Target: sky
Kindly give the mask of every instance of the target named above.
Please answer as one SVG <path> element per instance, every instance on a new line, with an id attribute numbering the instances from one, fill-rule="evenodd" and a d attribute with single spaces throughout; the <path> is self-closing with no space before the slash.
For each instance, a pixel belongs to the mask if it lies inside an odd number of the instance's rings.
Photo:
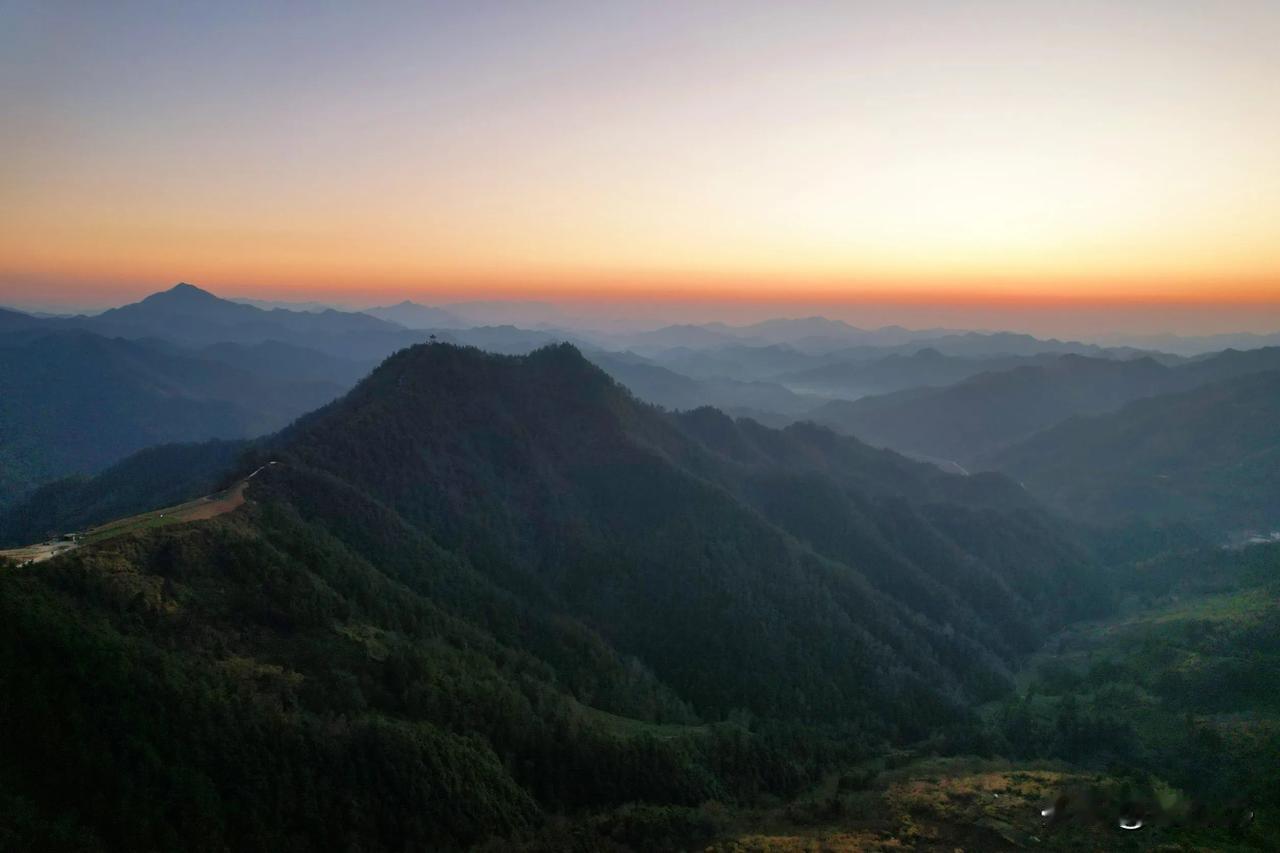
<path id="1" fill-rule="evenodd" d="M 555 300 L 615 314 L 661 306 L 672 316 L 766 316 L 801 312 L 920 325 L 1014 326 L 1055 331 L 1280 330 L 1280 3 L 1237 0 L 1093 2 L 693 2 L 252 3 L 0 2 L 0 304 L 88 306 L 123 302 L 185 280 L 225 295 L 367 304 L 411 298 L 426 302 L 500 298 Z"/>

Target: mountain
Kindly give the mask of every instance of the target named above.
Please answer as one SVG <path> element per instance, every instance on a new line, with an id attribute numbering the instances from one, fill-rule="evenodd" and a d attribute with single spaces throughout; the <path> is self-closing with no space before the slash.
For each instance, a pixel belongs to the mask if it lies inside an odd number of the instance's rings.
<path id="1" fill-rule="evenodd" d="M 96 315 L 40 320 L 41 328 L 51 331 L 84 330 L 107 337 L 133 339 L 158 339 L 195 349 L 226 343 L 253 345 L 271 341 L 319 351 L 346 360 L 374 362 L 401 348 L 427 339 L 425 333 L 359 313 L 326 309 L 317 311 L 276 308 L 269 310 L 223 299 L 192 285 L 184 283 L 146 298 Z"/>
<path id="2" fill-rule="evenodd" d="M 344 388 L 332 381 L 289 381 L 273 379 L 197 357 L 160 343 L 105 338 L 82 332 L 13 336 L 0 344 L 0 503 L 7 503 L 39 484 L 74 473 L 92 473 L 144 447 L 168 442 L 253 436 L 274 431 L 302 413 L 335 398 Z"/>
<path id="3" fill-rule="evenodd" d="M 967 466 L 975 457 L 1025 437 L 1073 415 L 1106 411 L 1137 397 L 1158 393 L 1166 387 L 1168 369 L 1150 359 L 1119 361 L 1067 355 L 1047 365 L 1028 365 L 1008 370 L 982 373 L 948 387 L 911 389 L 852 401 L 833 401 L 809 414 L 814 421 L 850 433 L 872 444 L 955 461 Z"/>
<path id="4" fill-rule="evenodd" d="M 744 326 L 732 327 L 711 324 L 711 328 L 723 329 L 746 341 L 789 345 L 801 351 L 817 354 L 853 347 L 884 348 L 903 346 L 921 347 L 934 338 L 946 338 L 959 333 L 953 330 L 941 329 L 910 330 L 899 326 L 889 326 L 872 329 L 859 328 L 842 321 L 817 316 L 805 318 L 775 318 Z"/>
<path id="5" fill-rule="evenodd" d="M 1031 356 L 1047 353 L 1081 355 L 1096 357 L 1132 356 L 1132 351 L 1117 352 L 1092 344 L 1054 339 L 1042 339 L 1026 334 L 1007 332 L 965 332 L 931 337 L 927 342 L 929 346 L 947 355 L 973 357 L 1010 356 Z"/>
<path id="6" fill-rule="evenodd" d="M 630 349 L 642 354 L 654 353 L 677 348 L 702 349 L 737 343 L 736 336 L 726 329 L 719 329 L 708 326 L 692 324 L 677 324 L 621 336 L 616 345 L 622 348 Z"/>
<path id="7" fill-rule="evenodd" d="M 966 358 L 945 355 L 935 348 L 927 347 L 910 354 L 893 354 L 871 361 L 839 362 L 778 375 L 774 380 L 796 391 L 842 397 L 849 399 L 918 387 L 950 385 L 984 372 L 1004 370 L 1025 364 L 1052 359 L 1052 355 Z"/>
<path id="8" fill-rule="evenodd" d="M 826 356 L 805 353 L 785 345 L 753 346 L 735 343 L 710 349 L 696 349 L 685 347 L 672 348 L 648 356 L 648 360 L 683 375 L 701 379 L 733 379 L 741 381 L 772 381 L 773 376 L 834 363 Z"/>
<path id="9" fill-rule="evenodd" d="M 1108 415 L 1073 418 L 981 460 L 983 464 L 1006 472 L 1024 482 L 1029 490 L 1062 512 L 1089 523 L 1107 525 L 1136 520 L 1162 523 L 1183 522 L 1219 535 L 1248 528 L 1265 532 L 1280 530 L 1280 370 L 1249 375 L 1183 392 L 1135 401 Z"/>
<path id="10" fill-rule="evenodd" d="M 229 301 L 252 306 L 266 310 L 278 308 L 292 311 L 307 312 L 320 312 L 331 309 L 342 310 L 339 305 L 313 301 L 269 300 L 242 297 L 232 297 Z"/>
<path id="11" fill-rule="evenodd" d="M 833 338 L 863 336 L 869 333 L 840 320 L 835 320 L 819 316 L 803 318 L 775 318 L 743 326 L 726 326 L 722 324 L 711 324 L 712 328 L 725 331 L 740 337 L 755 338 L 773 343 L 781 343 L 798 339 L 813 338 Z"/>
<path id="12" fill-rule="evenodd" d="M 523 300 L 478 300 L 446 304 L 441 308 L 452 315 L 464 319 L 464 326 L 483 325 L 515 325 L 540 328 L 546 325 L 559 326 L 572 324 L 572 319 L 557 305 L 547 302 Z"/>
<path id="13" fill-rule="evenodd" d="M 805 318 L 775 318 L 743 326 L 731 326 L 710 323 L 708 327 L 757 344 L 788 344 L 806 351 L 858 344 L 882 344 L 903 342 L 900 329 L 871 331 L 858 328 L 843 321 L 816 316 Z"/>
<path id="14" fill-rule="evenodd" d="M 731 413 L 755 411 L 795 416 L 810 410 L 821 403 L 821 399 L 800 395 L 777 383 L 767 382 L 749 382 L 723 378 L 697 379 L 685 376 L 642 359 L 614 353 L 590 352 L 587 357 L 642 400 L 674 410 L 685 410 L 711 406 Z"/>
<path id="15" fill-rule="evenodd" d="M 0 547 L 16 547 L 156 508 L 179 503 L 216 491 L 250 446 L 246 441 L 213 440 L 196 444 L 166 444 L 141 450 L 92 477 L 75 475 L 41 486 L 15 504 L 0 511 Z"/>
<path id="16" fill-rule="evenodd" d="M 819 354 L 838 350 L 864 349 L 907 354 L 928 345 L 950 355 L 977 357 L 988 356 L 1033 355 L 1041 353 L 1111 355 L 1121 352 L 1135 352 L 1132 348 L 1107 349 L 1096 344 L 1036 338 L 1030 335 L 1007 332 L 981 332 L 940 329 L 912 330 L 897 326 L 868 329 L 859 328 L 843 321 L 815 316 L 804 318 L 775 318 L 748 325 L 736 326 L 719 323 L 667 327 L 639 335 L 650 345 L 701 347 L 723 345 L 728 337 L 745 346 L 787 345 L 804 352 Z"/>
<path id="17" fill-rule="evenodd" d="M 871 350 L 915 343 L 917 348 L 930 337 L 952 334 L 945 330 L 913 331 L 894 326 L 875 330 L 860 329 L 844 322 L 823 317 L 777 318 L 740 326 L 717 322 L 701 324 L 678 324 L 640 332 L 584 333 L 596 346 L 615 350 L 630 349 L 655 357 L 678 357 L 682 353 L 697 353 L 714 350 L 786 350 L 812 360 L 832 351 L 860 347 Z M 801 365 L 792 362 L 791 370 Z M 749 378 L 760 378 L 761 374 L 754 374 Z"/>
<path id="18" fill-rule="evenodd" d="M 728 343 L 703 342 L 665 348 L 646 348 L 641 351 L 648 360 L 693 378 L 728 378 L 743 381 L 766 381 L 784 384 L 798 392 L 850 398 L 928 385 L 947 385 L 979 373 L 1044 362 L 1064 354 L 1086 355 L 1093 358 L 1124 361 L 1147 357 L 1167 366 L 1183 361 L 1178 357 L 1123 348 L 1107 348 L 1073 342 L 1045 341 L 1026 335 L 970 333 L 959 334 L 937 330 L 937 336 L 902 342 L 891 327 L 861 337 L 881 343 L 851 343 L 857 336 L 841 339 L 795 338 L 785 343 L 763 345 L 758 339 L 739 337 Z M 630 339 L 610 340 L 596 336 L 595 345 L 611 349 L 626 348 Z M 717 334 L 741 333 L 742 328 L 712 324 L 706 328 Z"/>
<path id="19" fill-rule="evenodd" d="M 1110 345 L 1129 345 L 1187 356 L 1196 356 L 1228 349 L 1251 349 L 1280 346 L 1280 332 L 1267 334 L 1245 333 L 1231 333 L 1196 336 L 1186 336 L 1170 334 L 1152 335 L 1109 335 L 1105 340 Z"/>
<path id="20" fill-rule="evenodd" d="M 1280 369 L 1280 345 L 1241 351 L 1233 349 L 1197 357 L 1179 366 L 1175 372 L 1178 388 L 1189 388 L 1201 384 L 1220 381 L 1250 374 Z"/>
<path id="21" fill-rule="evenodd" d="M 381 319 L 412 329 L 454 329 L 465 328 L 475 324 L 446 309 L 428 306 L 406 300 L 394 305 L 366 309 L 363 313 Z"/>
<path id="22" fill-rule="evenodd" d="M 437 331 L 433 337 L 437 340 L 467 346 L 472 346 L 491 352 L 513 355 L 522 355 L 540 347 L 565 341 L 564 333 L 525 329 L 509 325 L 498 326 L 473 326 L 468 328 Z"/>
<path id="23" fill-rule="evenodd" d="M 42 319 L 20 312 L 0 308 L 0 332 L 10 333 L 43 328 Z"/>
<path id="24" fill-rule="evenodd" d="M 971 465 L 976 458 L 990 454 L 1074 415 L 1099 414 L 1117 409 L 1131 400 L 1179 391 L 1228 378 L 1280 367 L 1280 347 L 1243 352 L 1227 351 L 1209 358 L 1167 366 L 1149 358 L 1121 360 L 1065 355 L 1046 363 L 982 373 L 944 388 L 917 388 L 851 401 L 834 401 L 812 412 L 809 418 L 877 445 Z"/>
<path id="25" fill-rule="evenodd" d="M 72 849 L 440 849 L 517 837 L 553 815 L 636 803 L 662 805 L 654 820 L 688 821 L 700 802 L 746 803 L 797 793 L 835 766 L 888 744 L 977 731 L 969 705 L 1007 690 L 1011 669 L 1054 627 L 1106 604 L 1090 561 L 1016 484 L 997 474 L 955 477 L 809 424 L 775 431 L 704 408 L 675 416 L 640 403 L 569 345 L 509 358 L 437 343 L 399 351 L 346 395 L 258 444 L 221 482 L 243 477 L 243 506 L 202 522 L 139 527 L 31 567 L 0 569 L 0 669 L 15 689 L 0 706 L 0 801 L 18 839 L 62 838 Z M 584 850 L 618 843 L 580 840 Z"/>
<path id="26" fill-rule="evenodd" d="M 342 358 L 322 351 L 271 340 L 251 344 L 226 342 L 214 344 L 195 350 L 194 354 L 203 359 L 220 362 L 245 371 L 280 380 L 306 381 L 334 383 L 344 391 L 362 378 L 377 364 L 376 360 L 362 361 Z"/>
<path id="27" fill-rule="evenodd" d="M 969 358 L 1075 354 L 1104 358 L 1131 358 L 1149 356 L 1162 360 L 1178 358 L 1131 347 L 1104 347 L 1096 344 L 1037 338 L 1031 335 L 1008 332 L 967 332 L 943 329 L 911 330 L 893 326 L 872 330 L 861 329 L 840 321 L 821 317 L 798 319 L 779 318 L 745 326 L 733 326 L 721 323 L 674 325 L 650 331 L 614 337 L 611 348 L 629 348 L 654 357 L 669 349 L 713 349 L 733 346 L 746 347 L 783 346 L 811 356 L 830 357 L 845 361 L 881 358 L 888 355 L 910 355 L 923 348 L 932 348 L 946 355 Z M 597 344 L 608 345 L 602 338 Z"/>
<path id="28" fill-rule="evenodd" d="M 251 343 L 266 340 L 287 340 L 299 334 L 341 334 L 365 332 L 395 332 L 401 327 L 365 315 L 328 309 L 320 311 L 292 311 L 278 308 L 267 310 L 222 299 L 193 285 L 182 283 L 166 291 L 150 295 L 139 302 L 112 309 L 83 321 L 82 325 L 99 334 L 123 337 L 159 337 L 189 344 L 207 344 L 225 342 Z"/>
<path id="29" fill-rule="evenodd" d="M 608 607 L 594 615 L 601 625 L 628 625 L 655 602 L 632 602 L 625 613 L 611 609 L 626 603 L 617 582 L 646 584 L 645 575 L 672 558 L 671 548 L 699 543 L 710 533 L 687 529 L 691 519 L 738 517 L 741 507 L 705 486 L 708 477 L 729 488 L 739 461 L 723 458 L 736 444 L 721 450 L 697 441 L 662 414 L 636 404 L 605 375 L 569 346 L 540 350 L 522 360 L 502 359 L 446 346 L 412 348 L 391 358 L 368 380 L 341 401 L 299 421 L 281 438 L 295 459 L 288 469 L 319 468 L 394 508 L 410 522 L 438 532 L 444 545 L 484 554 L 503 551 L 502 570 L 552 571 L 538 582 L 551 588 L 553 595 Z M 797 489 L 808 501 L 833 501 L 854 487 L 855 459 L 888 459 L 893 472 L 877 486 L 898 495 L 917 479 L 974 490 L 963 502 L 974 508 L 1020 495 L 1016 487 L 938 475 L 933 468 L 872 450 L 819 430 L 832 444 L 827 448 L 799 427 L 793 433 L 762 430 L 756 441 L 781 440 L 798 460 L 822 453 L 821 477 L 791 481 L 780 472 L 769 488 Z M 653 525 L 671 525 L 671 537 L 694 537 L 688 543 L 654 541 Z M 830 510 L 851 524 L 859 505 L 844 498 Z M 942 551 L 954 546 L 954 535 L 919 530 L 920 540 L 937 540 Z M 742 565 L 742 550 L 731 571 L 745 574 L 742 594 L 757 580 L 749 574 L 756 559 Z M 616 579 L 599 573 L 599 564 L 619 561 L 615 551 L 628 554 Z M 544 566 L 547 551 L 578 554 L 572 561 Z M 938 521 L 908 514 L 902 525 L 929 528 Z M 379 439 L 352 431 L 377 423 Z M 643 496 L 665 494 L 658 510 Z M 759 482 L 751 481 L 750 498 L 761 498 Z M 786 548 L 767 547 L 786 564 Z M 538 508 L 534 524 L 519 515 Z M 836 451 L 853 446 L 870 457 Z M 682 685 L 695 690 L 700 682 L 693 678 Z M 870 528 L 885 521 L 871 513 Z M 1015 509 L 1030 512 L 1033 506 L 1025 501 Z M 920 500 L 934 497 L 921 485 Z M 744 516 L 734 523 L 753 527 Z"/>

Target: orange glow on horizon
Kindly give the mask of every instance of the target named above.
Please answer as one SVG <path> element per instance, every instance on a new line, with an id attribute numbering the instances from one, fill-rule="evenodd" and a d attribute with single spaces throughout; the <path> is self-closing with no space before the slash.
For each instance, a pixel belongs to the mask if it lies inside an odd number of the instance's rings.
<path id="1" fill-rule="evenodd" d="M 1170 283 L 1162 281 L 1130 280 L 1083 281 L 1063 279 L 1049 281 L 954 279 L 940 283 L 905 280 L 878 281 L 804 278 L 662 272 L 651 276 L 578 273 L 545 279 L 455 278 L 441 281 L 409 274 L 382 282 L 363 277 L 352 280 L 302 277 L 265 277 L 238 270 L 225 275 L 173 275 L 162 269 L 148 275 L 129 274 L 82 276 L 23 272 L 13 276 L 12 295 L 27 299 L 49 293 L 52 288 L 77 297 L 138 298 L 185 280 L 228 297 L 342 301 L 367 304 L 408 299 L 429 302 L 527 299 L 607 304 L 646 302 L 679 304 L 700 302 L 791 305 L 805 303 L 839 305 L 882 304 L 954 306 L 993 306 L 1039 310 L 1073 306 L 1280 306 L 1280 280 L 1211 280 Z"/>
<path id="2" fill-rule="evenodd" d="M 1079 4 L 1079 8 L 982 0 L 974 4 L 847 4 L 799 9 L 782 4 L 689 4 L 635 14 L 597 3 L 560 15 L 534 8 L 369 10 L 336 6 L 306 17 L 239 9 L 220 29 L 198 15 L 136 17 L 107 5 L 67 17 L 36 3 L 0 35 L 0 70 L 17 83 L 0 94 L 12 132 L 0 170 L 0 302 L 120 302 L 187 280 L 224 295 L 373 302 L 541 298 L 598 304 L 893 305 L 1049 311 L 1085 306 L 1258 306 L 1270 318 L 1280 300 L 1280 54 L 1280 8 L 1272 4 Z"/>

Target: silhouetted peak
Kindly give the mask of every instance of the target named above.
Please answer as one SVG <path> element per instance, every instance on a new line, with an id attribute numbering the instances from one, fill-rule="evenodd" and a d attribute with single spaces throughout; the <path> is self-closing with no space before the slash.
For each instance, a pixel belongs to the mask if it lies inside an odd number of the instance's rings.
<path id="1" fill-rule="evenodd" d="M 176 285 L 168 290 L 159 292 L 146 297 L 142 302 L 153 304 L 159 303 L 172 304 L 205 304 L 222 301 L 217 296 L 194 285 L 184 282 Z"/>

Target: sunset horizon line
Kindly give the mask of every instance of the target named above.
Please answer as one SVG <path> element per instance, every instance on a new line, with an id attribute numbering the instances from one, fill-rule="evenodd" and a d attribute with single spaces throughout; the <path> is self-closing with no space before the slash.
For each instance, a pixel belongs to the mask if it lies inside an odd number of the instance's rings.
<path id="1" fill-rule="evenodd" d="M 1260 289 L 1232 298 L 1223 296 L 1223 291 L 1173 294 L 1026 292 L 932 289 L 909 290 L 882 288 L 839 292 L 795 289 L 752 292 L 653 287 L 630 290 L 579 287 L 500 289 L 421 287 L 355 288 L 213 282 L 187 278 L 122 287 L 108 300 L 101 289 L 80 296 L 64 286 L 53 294 L 40 287 L 25 296 L 0 291 L 0 307 L 42 313 L 93 313 L 136 302 L 186 283 L 226 300 L 300 305 L 315 304 L 356 312 L 408 302 L 439 308 L 472 304 L 544 305 L 564 313 L 565 321 L 618 320 L 609 311 L 649 309 L 649 315 L 636 314 L 631 325 L 654 328 L 678 323 L 748 325 L 769 319 L 804 319 L 822 317 L 872 329 L 893 326 L 919 330 L 942 328 L 981 332 L 1007 331 L 1085 339 L 1121 336 L 1252 334 L 1280 334 L 1280 298 Z M 1067 324 L 1059 328 L 1045 322 L 1056 318 Z M 1114 321 L 1099 327 L 1099 317 Z"/>

